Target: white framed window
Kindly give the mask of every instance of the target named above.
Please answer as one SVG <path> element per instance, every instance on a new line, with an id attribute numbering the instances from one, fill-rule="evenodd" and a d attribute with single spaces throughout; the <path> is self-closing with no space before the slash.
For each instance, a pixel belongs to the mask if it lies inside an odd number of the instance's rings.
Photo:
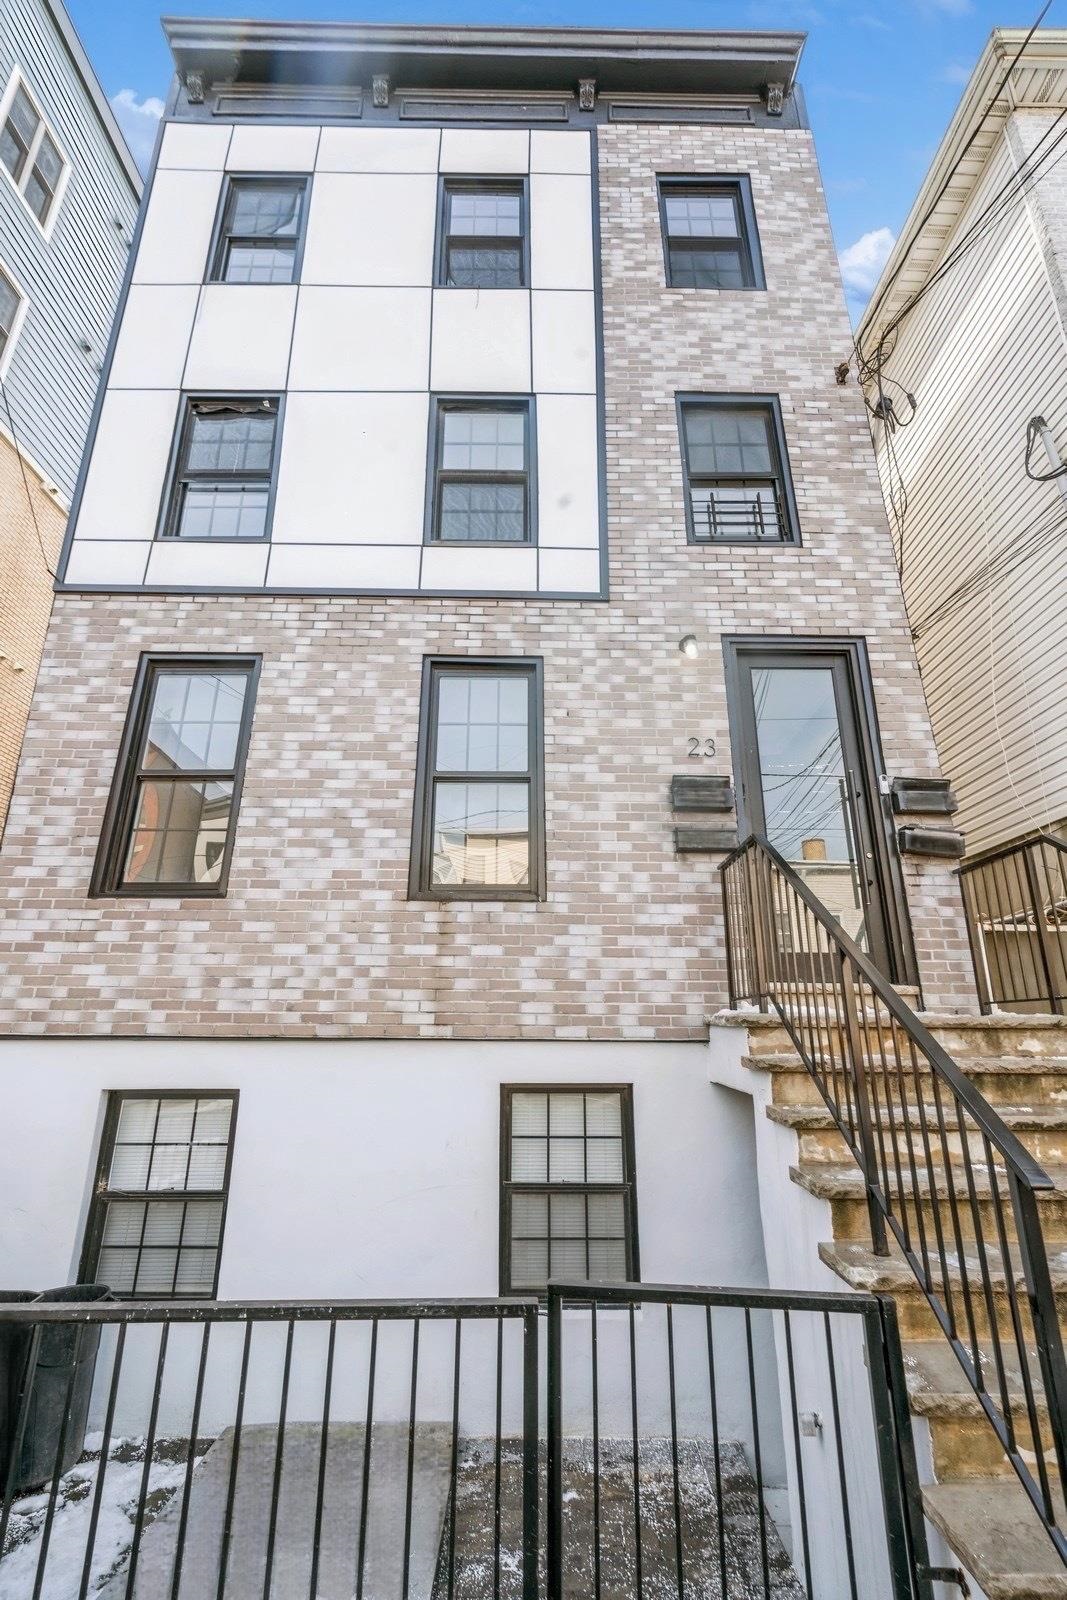
<path id="1" fill-rule="evenodd" d="M 12 72 L 0 104 L 0 163 L 38 225 L 46 235 L 50 233 L 60 206 L 70 169 L 54 131 L 18 68 Z"/>
<path id="2" fill-rule="evenodd" d="M 0 260 L 0 380 L 5 376 L 14 350 L 28 303 L 24 293 L 4 263 Z"/>

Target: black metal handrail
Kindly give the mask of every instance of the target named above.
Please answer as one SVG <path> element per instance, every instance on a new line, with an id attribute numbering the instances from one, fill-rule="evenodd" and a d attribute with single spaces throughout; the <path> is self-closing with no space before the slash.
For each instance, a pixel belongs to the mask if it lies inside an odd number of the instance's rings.
<path id="1" fill-rule="evenodd" d="M 1052 1180 L 835 918 L 766 839 L 753 834 L 722 863 L 730 1001 L 772 1005 L 861 1170 L 874 1252 L 886 1256 L 892 1235 L 1058 1552 L 1067 1563 L 1063 1497 L 1067 1474 L 1067 1364 L 1040 1213 L 1041 1197 L 1055 1190 Z"/>
<path id="2" fill-rule="evenodd" d="M 848 1594 L 891 1593 L 895 1600 L 930 1600 L 929 1560 L 895 1305 L 882 1295 L 626 1283 L 607 1285 L 551 1281 L 548 1290 L 547 1384 L 548 1428 L 546 1545 L 549 1600 L 580 1589 L 594 1600 L 615 1589 L 619 1571 L 634 1573 L 633 1593 L 655 1592 Z M 766 1469 L 779 1438 L 790 1492 L 793 1583 L 787 1581 Z M 567 1444 L 581 1434 L 592 1483 L 591 1517 L 568 1519 Z M 865 1369 L 870 1406 L 866 1414 L 847 1372 L 850 1360 Z M 701 1481 L 712 1484 L 716 1515 L 701 1525 Z M 877 1486 L 862 1481 L 871 1460 L 877 1462 Z M 853 1400 L 846 1427 L 840 1396 L 847 1389 Z M 652 1308 L 658 1315 L 652 1326 L 636 1320 Z"/>
<path id="3" fill-rule="evenodd" d="M 981 854 L 962 863 L 958 870 L 981 1010 L 987 1014 L 996 1008 L 1067 1013 L 1067 844 L 1053 837 L 1044 835 Z"/>
<path id="4" fill-rule="evenodd" d="M 499 1596 L 503 1572 L 514 1600 L 537 1600 L 539 1544 L 538 1379 L 540 1305 L 534 1296 L 496 1299 L 257 1302 L 180 1301 L 0 1302 L 0 1588 L 29 1596 L 57 1592 L 56 1567 L 75 1574 L 69 1600 L 84 1600 L 114 1578 L 129 1600 L 178 1600 L 179 1592 L 223 1593 L 233 1569 L 268 1592 L 284 1568 L 287 1592 L 373 1594 L 454 1593 L 487 1570 Z M 62 1514 L 82 1497 L 89 1503 L 88 1521 Z M 12 1364 L 16 1369 L 14 1405 L 7 1402 Z M 128 1471 L 134 1462 L 138 1488 L 131 1498 Z M 116 1547 L 115 1528 L 125 1518 L 129 1527 Z"/>

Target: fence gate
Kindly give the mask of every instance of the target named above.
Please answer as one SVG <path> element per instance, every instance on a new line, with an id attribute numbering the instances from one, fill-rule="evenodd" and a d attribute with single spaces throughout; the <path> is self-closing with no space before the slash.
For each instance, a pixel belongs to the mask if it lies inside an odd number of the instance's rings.
<path id="1" fill-rule="evenodd" d="M 634 1284 L 607 1288 L 553 1285 L 548 1294 L 547 1600 L 863 1600 L 926 1600 L 929 1594 L 925 1538 L 893 1305 L 871 1296 L 724 1290 Z"/>

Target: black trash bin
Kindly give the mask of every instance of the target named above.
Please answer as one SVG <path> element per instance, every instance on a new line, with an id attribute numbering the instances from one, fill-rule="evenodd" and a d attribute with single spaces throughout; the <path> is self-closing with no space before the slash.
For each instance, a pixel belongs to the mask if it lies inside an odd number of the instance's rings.
<path id="1" fill-rule="evenodd" d="M 13 1490 L 18 1493 L 48 1482 L 55 1472 L 72 1371 L 74 1375 L 63 1452 L 58 1461 L 59 1473 L 65 1473 L 82 1455 L 100 1336 L 100 1325 L 45 1323 L 42 1329 L 21 1444 L 15 1466 Z M 33 1330 L 31 1323 L 1 1325 L 0 1338 L 0 1484 L 7 1481 L 19 1418 L 19 1401 Z M 25 1303 L 95 1301 L 111 1296 L 106 1285 L 71 1285 L 35 1294 L 23 1290 L 0 1293 L 0 1301 Z"/>

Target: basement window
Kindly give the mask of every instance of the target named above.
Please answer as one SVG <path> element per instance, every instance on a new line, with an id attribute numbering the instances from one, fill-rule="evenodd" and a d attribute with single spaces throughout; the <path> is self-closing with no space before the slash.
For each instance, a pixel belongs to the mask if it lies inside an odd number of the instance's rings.
<path id="1" fill-rule="evenodd" d="M 121 1298 L 214 1298 L 216 1291 L 233 1147 L 237 1094 L 145 1091 L 109 1095 L 100 1159 L 83 1254 L 81 1281 L 103 1283 Z"/>
<path id="2" fill-rule="evenodd" d="M 638 1276 L 632 1092 L 630 1086 L 546 1087 L 504 1086 L 502 1112 L 501 1293 L 542 1292 L 551 1277 L 576 1282 L 637 1282 Z"/>

